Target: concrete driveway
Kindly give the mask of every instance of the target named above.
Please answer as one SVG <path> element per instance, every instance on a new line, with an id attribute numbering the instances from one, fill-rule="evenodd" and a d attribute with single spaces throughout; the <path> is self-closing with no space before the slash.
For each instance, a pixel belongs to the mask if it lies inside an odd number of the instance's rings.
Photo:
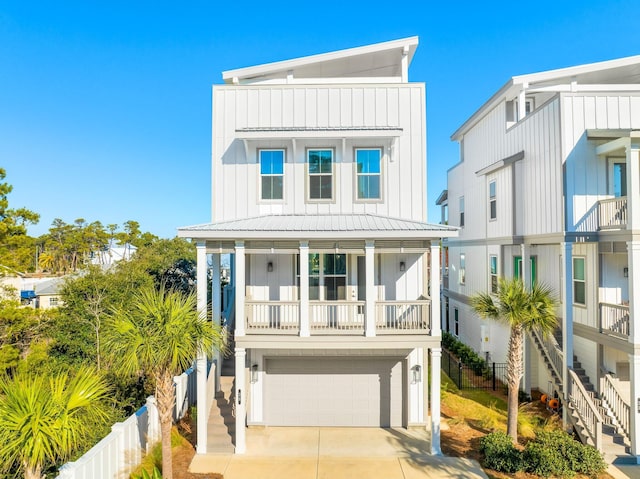
<path id="1" fill-rule="evenodd" d="M 433 478 L 478 479 L 487 477 L 476 462 L 461 458 L 436 457 L 428 454 L 430 447 L 428 435 L 424 430 L 385 429 L 369 428 L 268 427 L 264 428 L 248 428 L 247 433 L 247 452 L 243 455 L 195 455 L 190 469 L 193 473 L 222 473 L 225 479 L 350 479 L 354 478 L 381 479 L 420 479 Z"/>

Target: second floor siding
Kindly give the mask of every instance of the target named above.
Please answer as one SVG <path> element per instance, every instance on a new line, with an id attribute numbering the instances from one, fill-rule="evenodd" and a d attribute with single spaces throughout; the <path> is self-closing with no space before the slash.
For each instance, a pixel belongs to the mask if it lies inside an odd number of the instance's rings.
<path id="1" fill-rule="evenodd" d="M 213 88 L 213 221 L 222 221 L 265 214 L 307 214 L 368 213 L 426 221 L 426 140 L 425 91 L 422 83 L 388 85 L 244 86 L 221 85 Z M 283 191 L 274 199 L 265 200 L 261 191 L 265 168 L 260 166 L 262 150 L 279 150 L 283 159 L 281 173 L 276 171 L 278 186 Z M 319 152 L 328 157 L 327 167 L 321 173 L 327 177 L 310 180 L 310 157 Z M 322 180 L 330 195 L 319 200 L 313 197 L 316 180 Z M 371 163 L 359 163 L 368 151 L 374 156 Z"/>

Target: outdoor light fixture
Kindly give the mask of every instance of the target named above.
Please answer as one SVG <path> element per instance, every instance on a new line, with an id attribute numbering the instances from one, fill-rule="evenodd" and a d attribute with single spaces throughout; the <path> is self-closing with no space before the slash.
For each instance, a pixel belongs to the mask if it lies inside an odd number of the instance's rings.
<path id="1" fill-rule="evenodd" d="M 406 264 L 405 261 L 401 261 L 399 264 L 399 270 L 402 272 L 404 272 L 406 268 Z"/>
<path id="2" fill-rule="evenodd" d="M 624 267 L 623 270 L 623 275 L 626 279 L 628 277 L 629 269 L 628 267 Z"/>
<path id="3" fill-rule="evenodd" d="M 269 261 L 267 264 L 267 271 L 269 272 L 273 272 L 273 262 Z"/>
<path id="4" fill-rule="evenodd" d="M 412 367 L 413 380 L 412 383 L 415 384 L 420 383 L 422 378 L 421 373 L 421 367 L 420 365 L 416 365 Z"/>
<path id="5" fill-rule="evenodd" d="M 250 380 L 252 384 L 256 383 L 258 380 L 258 366 L 259 365 L 255 364 L 251 366 L 251 369 Z"/>

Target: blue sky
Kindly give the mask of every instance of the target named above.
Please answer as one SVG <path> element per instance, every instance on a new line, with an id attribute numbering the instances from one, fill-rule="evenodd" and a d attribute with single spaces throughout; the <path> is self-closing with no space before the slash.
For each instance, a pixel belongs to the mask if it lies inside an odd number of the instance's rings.
<path id="1" fill-rule="evenodd" d="M 410 69 L 410 80 L 427 83 L 429 221 L 439 221 L 435 199 L 446 186 L 446 170 L 457 162 L 458 146 L 449 140 L 451 133 L 513 75 L 528 73 L 640 54 L 635 0 L 588 1 L 488 2 L 405 1 L 401 2 L 352 1 L 296 2 L 276 1 L 215 1 L 163 2 L 159 1 L 61 2 L 0 1 L 0 166 L 7 170 L 7 181 L 15 187 L 9 198 L 11 207 L 25 206 L 41 214 L 41 223 L 29 229 L 32 236 L 45 233 L 56 216 L 69 223 L 78 218 L 121 224 L 130 219 L 141 222 L 141 228 L 163 237 L 174 237 L 176 227 L 210 221 L 211 84 L 221 83 L 221 71 L 417 35 L 421 41 Z"/>

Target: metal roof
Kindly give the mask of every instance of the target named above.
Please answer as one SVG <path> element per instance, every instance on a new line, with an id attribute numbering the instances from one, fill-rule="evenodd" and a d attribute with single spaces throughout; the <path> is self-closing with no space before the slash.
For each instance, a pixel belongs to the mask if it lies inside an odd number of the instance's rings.
<path id="1" fill-rule="evenodd" d="M 396 238 L 400 237 L 435 238 L 456 236 L 458 229 L 449 226 L 370 214 L 329 214 L 325 215 L 271 215 L 189 226 L 178 228 L 178 236 L 190 238 L 296 238 Z"/>

